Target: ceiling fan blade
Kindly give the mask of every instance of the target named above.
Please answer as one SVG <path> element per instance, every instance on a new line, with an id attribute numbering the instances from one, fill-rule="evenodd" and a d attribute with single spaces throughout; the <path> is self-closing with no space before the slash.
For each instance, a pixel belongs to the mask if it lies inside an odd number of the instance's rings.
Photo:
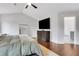
<path id="1" fill-rule="evenodd" d="M 25 8 L 28 8 L 28 6 L 27 4 Z"/>
<path id="2" fill-rule="evenodd" d="M 37 8 L 38 7 L 33 4 L 30 5 L 37 9 Z"/>

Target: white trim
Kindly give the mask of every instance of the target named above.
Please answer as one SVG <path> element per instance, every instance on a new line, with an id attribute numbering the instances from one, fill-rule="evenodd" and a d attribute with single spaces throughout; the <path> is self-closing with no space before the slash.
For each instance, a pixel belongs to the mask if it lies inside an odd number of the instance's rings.
<path id="1" fill-rule="evenodd" d="M 51 29 L 38 29 L 38 31 L 51 31 Z"/>
<path id="2" fill-rule="evenodd" d="M 74 43 L 75 42 L 69 42 L 59 41 L 51 40 L 51 42 L 53 42 L 57 44 L 74 44 L 79 45 L 79 43 L 78 42 Z"/>

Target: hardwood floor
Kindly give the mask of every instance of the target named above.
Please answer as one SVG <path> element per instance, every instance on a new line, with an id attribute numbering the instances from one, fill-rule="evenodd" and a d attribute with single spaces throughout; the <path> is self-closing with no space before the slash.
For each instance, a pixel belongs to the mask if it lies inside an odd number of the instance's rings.
<path id="1" fill-rule="evenodd" d="M 38 40 L 39 43 L 52 51 L 60 55 L 61 56 L 79 56 L 79 45 L 69 44 L 58 44 L 51 42 L 39 41 Z"/>

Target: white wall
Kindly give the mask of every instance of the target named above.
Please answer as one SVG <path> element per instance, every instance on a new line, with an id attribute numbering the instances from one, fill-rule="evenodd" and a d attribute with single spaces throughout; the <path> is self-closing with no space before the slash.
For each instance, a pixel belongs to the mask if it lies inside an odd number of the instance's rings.
<path id="1" fill-rule="evenodd" d="M 79 44 L 79 38 L 78 40 L 79 36 L 79 11 L 69 11 L 67 12 L 63 12 L 59 13 L 58 18 L 58 43 L 62 43 L 61 44 L 65 43 L 64 36 L 64 17 L 68 17 L 75 16 L 76 18 L 76 31 L 75 40 L 75 44 Z"/>
<path id="2" fill-rule="evenodd" d="M 58 34 L 58 14 L 55 14 L 51 16 L 50 19 L 50 41 L 53 42 L 57 43 L 58 37 L 57 38 Z"/>
<path id="3" fill-rule="evenodd" d="M 30 17 L 24 14 L 20 13 L 16 14 L 9 14 L 1 15 L 1 25 L 2 23 L 1 28 L 2 31 L 1 32 L 2 34 L 5 33 L 12 35 L 16 35 L 19 34 L 19 28 L 18 24 L 28 24 L 32 30 L 33 27 L 36 31 L 37 27 L 37 20 Z M 33 32 L 29 33 L 31 34 L 31 36 L 37 36 L 37 33 Z M 35 33 L 35 35 L 32 35 L 33 34 Z"/>
<path id="4" fill-rule="evenodd" d="M 76 43 L 78 43 L 79 45 L 79 14 L 77 14 L 76 18 L 77 16 L 76 21 Z M 79 12 L 78 11 L 78 13 L 79 13 Z"/>
<path id="5" fill-rule="evenodd" d="M 69 11 L 65 12 L 61 12 L 56 14 L 52 14 L 52 16 L 50 16 L 51 22 L 49 23 L 51 23 L 50 27 L 51 25 L 51 30 L 50 35 L 51 33 L 50 38 L 51 42 L 54 42 L 58 44 L 63 44 L 67 41 L 64 40 L 64 17 L 67 17 L 76 16 L 76 31 L 75 40 L 75 44 L 79 44 L 79 38 L 78 40 L 79 36 L 79 11 Z"/>
<path id="6" fill-rule="evenodd" d="M 11 35 L 15 35 L 19 33 L 18 30 L 18 24 L 17 24 L 13 22 L 7 21 L 2 19 L 1 28 L 1 32 L 2 34 L 6 33 Z"/>
<path id="7" fill-rule="evenodd" d="M 0 16 L 0 34 L 1 32 L 1 14 Z"/>
<path id="8" fill-rule="evenodd" d="M 62 12 L 55 14 L 51 16 L 51 39 L 50 37 L 51 42 L 54 42 L 58 44 L 64 44 L 65 42 L 68 43 L 66 41 L 68 40 L 64 40 L 64 17 L 68 17 L 75 16 L 76 18 L 76 29 L 75 42 L 73 43 L 78 44 L 79 44 L 79 38 L 78 40 L 79 36 L 79 11 L 65 11 L 67 12 Z M 71 42 L 70 41 L 70 43 L 71 43 Z"/>

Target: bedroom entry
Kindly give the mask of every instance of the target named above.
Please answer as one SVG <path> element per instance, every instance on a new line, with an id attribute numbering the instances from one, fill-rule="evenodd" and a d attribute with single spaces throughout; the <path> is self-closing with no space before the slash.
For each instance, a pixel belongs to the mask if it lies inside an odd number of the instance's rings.
<path id="1" fill-rule="evenodd" d="M 31 29 L 29 25 L 25 24 L 19 24 L 19 34 L 23 34 L 26 35 L 31 36 Z"/>

